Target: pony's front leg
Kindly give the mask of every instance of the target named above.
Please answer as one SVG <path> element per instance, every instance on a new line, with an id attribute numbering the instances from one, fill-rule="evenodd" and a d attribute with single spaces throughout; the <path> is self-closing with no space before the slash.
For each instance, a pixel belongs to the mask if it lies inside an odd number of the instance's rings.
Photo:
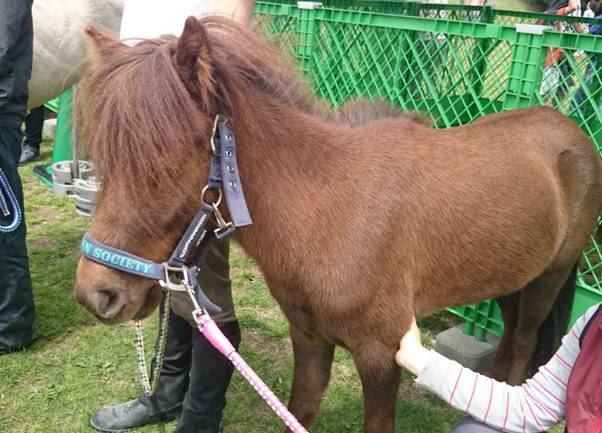
<path id="1" fill-rule="evenodd" d="M 320 401 L 329 381 L 334 352 L 334 346 L 322 340 L 306 334 L 291 324 L 290 329 L 294 354 L 294 375 L 289 405 L 289 409 L 297 418 L 302 425 L 308 428 L 313 422 L 319 409 Z"/>
<path id="2" fill-rule="evenodd" d="M 362 383 L 364 402 L 364 433 L 395 433 L 395 412 L 397 393 L 400 381 L 400 370 L 394 362 L 396 347 L 386 347 L 376 344 L 366 346 L 359 352 L 351 352 Z"/>

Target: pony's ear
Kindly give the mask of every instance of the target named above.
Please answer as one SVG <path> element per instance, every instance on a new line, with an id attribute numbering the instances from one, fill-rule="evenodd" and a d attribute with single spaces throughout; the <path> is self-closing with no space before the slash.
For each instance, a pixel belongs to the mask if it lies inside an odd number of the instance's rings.
<path id="1" fill-rule="evenodd" d="M 197 91 L 205 101 L 198 101 L 204 104 L 208 103 L 207 98 L 214 93 L 213 67 L 211 57 L 211 52 L 208 35 L 206 30 L 199 20 L 192 16 L 187 18 L 182 34 L 178 40 L 176 49 L 175 58 L 176 67 L 180 75 L 189 87 Z"/>
<path id="2" fill-rule="evenodd" d="M 127 46 L 116 39 L 95 28 L 94 26 L 88 25 L 85 29 L 85 33 L 87 34 L 92 46 L 92 51 L 97 57 L 104 58 L 108 57 L 114 52 L 127 49 Z"/>

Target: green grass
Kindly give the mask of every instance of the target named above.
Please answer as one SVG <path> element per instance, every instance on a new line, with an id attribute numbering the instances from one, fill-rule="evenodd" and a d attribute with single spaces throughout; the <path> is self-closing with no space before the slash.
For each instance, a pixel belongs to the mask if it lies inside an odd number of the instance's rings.
<path id="1" fill-rule="evenodd" d="M 132 324 L 113 327 L 101 325 L 75 302 L 72 292 L 80 238 L 90 221 L 77 216 L 72 200 L 57 197 L 32 174 L 31 165 L 21 170 L 26 196 L 26 208 L 29 233 L 28 240 L 37 312 L 34 343 L 27 350 L 0 357 L 0 432 L 13 433 L 95 432 L 89 425 L 89 419 L 96 410 L 106 404 L 131 399 L 140 394 L 135 358 Z M 287 332 L 287 323 L 269 294 L 254 263 L 235 249 L 232 258 L 235 302 L 243 331 L 242 354 L 281 399 L 287 399 L 292 374 L 292 354 Z M 362 432 L 362 400 L 359 380 L 349 355 L 337 349 L 332 381 L 323 401 L 321 413 L 311 432 Z M 409 375 L 404 372 L 404 381 L 399 394 L 397 409 L 397 432 L 430 433 L 448 432 L 461 415 L 433 396 L 416 390 Z M 225 411 L 224 424 L 228 433 L 265 433 L 282 431 L 281 424 L 240 375 L 235 373 L 228 395 L 229 403 Z M 422 323 L 425 341 L 431 342 L 435 333 L 456 322 L 448 314 L 441 314 Z M 171 423 L 138 428 L 137 432 L 171 432 L 176 425 Z M 147 340 L 155 339 L 156 315 L 146 321 Z M 46 144 L 43 155 L 48 161 L 50 150 Z"/>

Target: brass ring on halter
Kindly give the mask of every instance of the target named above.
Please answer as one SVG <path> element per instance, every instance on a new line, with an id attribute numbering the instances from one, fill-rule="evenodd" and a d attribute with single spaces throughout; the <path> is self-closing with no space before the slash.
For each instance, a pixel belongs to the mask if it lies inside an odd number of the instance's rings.
<path id="1" fill-rule="evenodd" d="M 223 196 L 222 189 L 220 188 L 210 188 L 208 184 L 203 188 L 202 193 L 202 201 L 209 204 L 209 202 L 205 201 L 205 196 L 206 192 L 210 189 L 216 189 L 218 192 L 218 198 L 216 202 L 214 202 L 210 203 L 216 207 L 217 207 L 221 204 Z"/>

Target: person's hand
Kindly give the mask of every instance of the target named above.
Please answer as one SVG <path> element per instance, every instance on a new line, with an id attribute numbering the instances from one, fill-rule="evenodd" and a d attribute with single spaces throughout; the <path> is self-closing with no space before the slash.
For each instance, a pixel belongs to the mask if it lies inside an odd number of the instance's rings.
<path id="1" fill-rule="evenodd" d="M 415 375 L 419 375 L 423 370 L 429 355 L 429 350 L 423 347 L 421 343 L 420 332 L 414 317 L 410 329 L 402 338 L 400 342 L 400 348 L 396 355 L 395 359 L 397 364 L 402 367 L 405 368 Z"/>

